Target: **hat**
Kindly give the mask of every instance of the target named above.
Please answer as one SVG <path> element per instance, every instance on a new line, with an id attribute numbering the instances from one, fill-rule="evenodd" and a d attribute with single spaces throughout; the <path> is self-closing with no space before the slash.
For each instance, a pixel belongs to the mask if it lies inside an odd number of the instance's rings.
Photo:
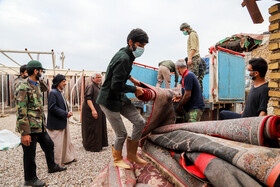
<path id="1" fill-rule="evenodd" d="M 61 82 L 64 80 L 66 80 L 66 77 L 65 76 L 61 74 L 57 74 L 53 79 L 52 84 L 53 82 L 52 89 L 56 88 L 59 84 Z"/>
<path id="2" fill-rule="evenodd" d="M 182 29 L 190 27 L 190 25 L 186 23 L 182 23 L 180 26 L 180 30 L 182 31 Z"/>
<path id="3" fill-rule="evenodd" d="M 28 70 L 28 68 L 32 68 L 43 69 L 43 70 L 46 68 L 43 68 L 41 63 L 39 61 L 33 60 L 31 61 L 29 61 L 26 67 Z"/>

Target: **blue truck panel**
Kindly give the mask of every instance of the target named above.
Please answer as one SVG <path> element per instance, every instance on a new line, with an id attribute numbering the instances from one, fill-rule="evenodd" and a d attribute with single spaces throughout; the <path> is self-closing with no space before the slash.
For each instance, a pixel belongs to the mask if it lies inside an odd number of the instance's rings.
<path id="1" fill-rule="evenodd" d="M 203 79 L 203 97 L 206 99 L 204 100 L 209 100 L 209 72 L 207 75 L 206 73 Z"/>
<path id="2" fill-rule="evenodd" d="M 219 89 L 218 93 L 219 99 L 223 101 L 227 100 L 231 101 L 232 100 L 238 100 L 240 101 L 245 99 L 245 66 L 243 57 L 236 55 L 235 55 L 221 51 L 219 51 L 218 54 L 218 83 Z"/>

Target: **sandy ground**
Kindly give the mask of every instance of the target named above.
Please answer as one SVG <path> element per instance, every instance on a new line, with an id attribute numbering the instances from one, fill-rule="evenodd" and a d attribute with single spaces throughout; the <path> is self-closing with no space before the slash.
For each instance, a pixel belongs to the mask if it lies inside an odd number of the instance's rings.
<path id="1" fill-rule="evenodd" d="M 37 174 L 38 178 L 46 182 L 50 186 L 90 186 L 95 175 L 107 165 L 111 157 L 111 150 L 110 146 L 97 153 L 85 151 L 82 145 L 81 129 L 81 125 L 77 123 L 71 123 L 70 127 L 72 142 L 76 149 L 77 156 L 78 162 L 73 163 L 67 166 L 67 170 L 62 172 L 50 174 L 47 171 L 47 167 L 44 154 L 38 143 L 37 146 L 36 159 L 37 169 Z M 4 151 L 0 151 L 0 186 L 23 186 L 24 182 L 22 158 L 22 147 L 18 146 L 17 148 L 11 149 Z M 19 133 L 15 132 L 16 114 L 10 114 L 6 117 L 0 118 L 0 130 L 7 129 L 13 132 L 20 137 Z M 109 123 L 107 121 L 107 127 L 109 146 L 113 143 L 115 137 L 112 129 Z M 130 135 L 132 126 L 131 126 L 130 122 L 125 119 L 124 118 L 124 122 Z M 80 119 L 80 115 L 79 112 L 74 112 L 74 116 L 76 119 Z"/>

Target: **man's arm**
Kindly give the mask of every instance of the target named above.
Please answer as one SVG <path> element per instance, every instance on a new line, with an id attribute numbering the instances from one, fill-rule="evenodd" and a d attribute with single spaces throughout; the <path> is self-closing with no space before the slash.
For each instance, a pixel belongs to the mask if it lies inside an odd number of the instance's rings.
<path id="1" fill-rule="evenodd" d="M 90 108 L 91 109 L 93 118 L 97 119 L 98 118 L 98 114 L 94 106 L 93 105 L 92 101 L 91 100 L 87 100 L 87 103 Z"/>
<path id="2" fill-rule="evenodd" d="M 129 79 L 135 86 L 140 86 L 141 85 L 140 81 L 139 81 L 133 77 L 131 75 Z"/>
<path id="3" fill-rule="evenodd" d="M 178 112 L 182 112 L 183 110 L 183 106 L 190 100 L 191 96 L 191 91 L 185 91 L 185 92 L 182 99 L 178 105 L 177 109 L 175 110 Z"/>
<path id="4" fill-rule="evenodd" d="M 259 115 L 260 116 L 266 116 L 268 114 L 266 112 L 262 111 L 261 111 Z"/>
<path id="5" fill-rule="evenodd" d="M 128 77 L 127 76 L 129 69 L 129 62 L 125 60 L 121 60 L 120 58 L 120 63 L 119 61 L 115 67 L 114 66 L 113 72 L 111 84 L 111 88 L 113 92 L 122 92 L 126 93 L 129 92 L 134 93 L 136 92 L 136 88 L 135 86 L 127 85 L 126 82 Z"/>

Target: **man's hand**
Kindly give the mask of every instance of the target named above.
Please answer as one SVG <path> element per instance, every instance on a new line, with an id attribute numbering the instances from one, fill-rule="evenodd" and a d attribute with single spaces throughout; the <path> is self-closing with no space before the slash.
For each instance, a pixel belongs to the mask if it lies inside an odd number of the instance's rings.
<path id="1" fill-rule="evenodd" d="M 187 66 L 188 65 L 189 67 L 192 63 L 192 58 L 188 58 Z"/>
<path id="2" fill-rule="evenodd" d="M 92 113 L 93 118 L 97 119 L 98 118 L 98 114 L 96 110 L 93 110 Z"/>
<path id="3" fill-rule="evenodd" d="M 140 86 L 141 85 L 140 81 L 137 80 L 131 76 L 129 80 L 136 86 Z"/>
<path id="4" fill-rule="evenodd" d="M 31 138 L 31 136 L 29 135 L 23 135 L 25 136 L 21 136 L 21 143 L 26 146 L 30 146 Z"/>
<path id="5" fill-rule="evenodd" d="M 73 114 L 72 112 L 68 112 L 67 118 L 69 118 L 74 115 Z"/>
<path id="6" fill-rule="evenodd" d="M 182 97 L 183 96 L 176 96 L 172 98 L 172 101 L 175 102 L 179 102 Z"/>
<path id="7" fill-rule="evenodd" d="M 141 87 L 136 87 L 136 92 L 135 93 L 137 97 L 142 95 L 144 92 L 143 88 Z"/>

